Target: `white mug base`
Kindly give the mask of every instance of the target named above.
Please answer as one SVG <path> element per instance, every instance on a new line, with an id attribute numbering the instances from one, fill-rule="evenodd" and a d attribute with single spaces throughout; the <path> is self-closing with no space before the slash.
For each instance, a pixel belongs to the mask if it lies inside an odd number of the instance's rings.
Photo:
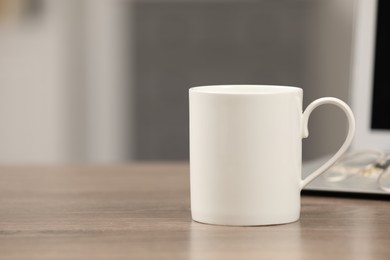
<path id="1" fill-rule="evenodd" d="M 192 216 L 192 219 L 196 222 L 203 224 L 217 225 L 228 226 L 261 226 L 276 225 L 287 224 L 292 223 L 298 221 L 300 216 L 299 215 L 297 216 L 291 216 L 283 218 L 275 219 L 263 219 L 260 217 L 256 217 L 245 219 L 239 218 L 241 219 L 231 219 L 217 218 L 213 216 L 211 217 L 206 217 Z"/>

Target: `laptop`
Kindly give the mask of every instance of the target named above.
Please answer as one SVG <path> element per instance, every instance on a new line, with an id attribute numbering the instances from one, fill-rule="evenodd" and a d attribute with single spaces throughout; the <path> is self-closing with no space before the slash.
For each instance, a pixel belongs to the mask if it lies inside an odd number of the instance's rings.
<path id="1" fill-rule="evenodd" d="M 353 47 L 351 73 L 351 103 L 356 119 L 356 134 L 350 151 L 371 150 L 377 150 L 389 154 L 390 150 L 390 77 L 387 72 L 387 62 L 390 58 L 390 16 L 390 0 L 356 0 L 354 19 Z M 304 188 L 303 193 L 312 193 L 344 195 L 370 196 L 386 198 L 390 198 L 390 192 L 380 189 L 377 176 L 364 176 L 357 174 L 340 181 L 329 181 L 325 173 Z M 329 158 L 326 157 L 303 163 L 303 178 L 308 175 Z"/>

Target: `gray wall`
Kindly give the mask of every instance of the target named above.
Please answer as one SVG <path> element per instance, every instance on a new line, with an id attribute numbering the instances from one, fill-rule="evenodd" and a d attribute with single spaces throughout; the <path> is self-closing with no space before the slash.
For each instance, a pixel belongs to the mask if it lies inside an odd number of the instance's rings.
<path id="1" fill-rule="evenodd" d="M 326 96 L 334 96 L 348 100 L 349 70 L 353 0 L 338 1 L 334 0 L 302 1 L 265 0 L 267 1 L 135 1 L 132 7 L 132 18 L 134 43 L 132 52 L 134 56 L 133 104 L 134 158 L 145 160 L 175 160 L 188 159 L 188 87 L 209 84 L 278 84 L 298 86 L 304 88 L 304 106 L 317 97 Z M 311 138 L 304 142 L 304 158 L 308 159 L 332 152 L 342 141 L 345 131 L 344 116 L 336 109 L 326 107 L 320 111 L 315 111 L 310 122 Z"/>
<path id="2" fill-rule="evenodd" d="M 5 29 L 0 31 L 0 116 L 2 126 L 0 130 L 0 163 L 122 162 L 136 159 L 179 160 L 188 158 L 188 88 L 196 85 L 236 83 L 296 85 L 305 89 L 304 105 L 321 96 L 337 96 L 347 101 L 348 96 L 353 0 L 111 0 L 41 0 L 42 8 L 30 15 L 22 2 L 7 10 L 1 25 Z M 311 138 L 304 141 L 304 158 L 309 159 L 334 151 L 342 141 L 345 129 L 344 116 L 336 108 L 326 107 L 314 112 L 310 122 Z"/>
<path id="3" fill-rule="evenodd" d="M 349 103 L 349 99 L 351 56 L 351 52 L 353 25 L 353 16 L 355 0 L 317 0 L 312 3 L 308 18 L 309 22 L 307 28 L 305 39 L 308 48 L 305 53 L 306 61 L 304 81 L 304 88 L 305 92 L 304 103 L 304 108 L 314 99 L 325 96 L 332 96 L 337 97 Z M 325 106 L 314 111 L 310 119 L 309 125 L 310 137 L 303 141 L 303 155 L 304 159 L 312 159 L 325 154 L 334 153 L 342 143 L 346 135 L 346 119 L 341 110 L 331 106 Z"/>

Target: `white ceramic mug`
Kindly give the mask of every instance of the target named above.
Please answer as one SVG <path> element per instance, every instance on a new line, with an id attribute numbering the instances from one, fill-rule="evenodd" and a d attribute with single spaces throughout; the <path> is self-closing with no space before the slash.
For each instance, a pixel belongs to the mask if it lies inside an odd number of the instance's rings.
<path id="1" fill-rule="evenodd" d="M 212 224 L 249 226 L 279 224 L 297 221 L 300 215 L 300 193 L 301 189 L 331 166 L 348 148 L 353 138 L 355 127 L 355 121 L 351 109 L 341 100 L 328 97 L 318 99 L 311 103 L 302 115 L 302 89 L 294 87 L 254 85 L 222 85 L 218 86 L 206 86 L 190 88 L 189 93 L 190 123 L 190 165 L 191 207 L 192 217 L 195 221 Z M 308 136 L 308 119 L 313 109 L 322 104 L 333 104 L 342 109 L 348 117 L 349 129 L 345 142 L 334 156 L 320 168 L 303 180 L 301 176 L 301 161 L 302 139 Z"/>

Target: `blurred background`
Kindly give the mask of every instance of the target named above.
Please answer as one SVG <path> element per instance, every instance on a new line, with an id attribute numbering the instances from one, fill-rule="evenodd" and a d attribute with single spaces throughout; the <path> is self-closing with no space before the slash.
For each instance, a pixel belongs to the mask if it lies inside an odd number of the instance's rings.
<path id="1" fill-rule="evenodd" d="M 0 163 L 20 164 L 31 163 L 111 163 L 138 160 L 188 160 L 188 87 L 209 84 L 272 84 L 293 85 L 304 89 L 304 107 L 320 96 L 334 96 L 349 102 L 351 45 L 353 26 L 354 0 L 137 0 L 0 0 Z M 303 158 L 307 160 L 331 153 L 342 143 L 346 130 L 345 118 L 342 112 L 330 106 L 315 110 L 310 121 L 310 138 L 304 141 Z"/>

